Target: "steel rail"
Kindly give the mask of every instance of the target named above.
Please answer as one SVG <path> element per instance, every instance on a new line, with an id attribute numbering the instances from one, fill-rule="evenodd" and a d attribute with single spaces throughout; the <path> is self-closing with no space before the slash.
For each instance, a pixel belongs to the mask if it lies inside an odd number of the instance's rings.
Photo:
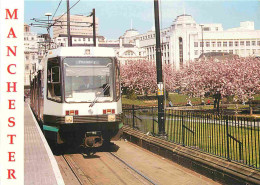
<path id="1" fill-rule="evenodd" d="M 114 153 L 110 152 L 109 151 L 110 154 L 121 162 L 132 170 L 145 179 L 149 182 L 154 185 L 158 185 L 154 182 L 149 178 L 136 169 L 126 162 L 116 155 Z"/>
<path id="2" fill-rule="evenodd" d="M 71 165 L 70 163 L 63 154 L 62 156 L 63 158 L 71 170 L 72 172 L 75 176 L 78 181 L 81 185 L 84 185 L 84 182 L 83 184 L 81 180 L 80 179 L 80 178 L 72 167 L 72 163 Z"/>

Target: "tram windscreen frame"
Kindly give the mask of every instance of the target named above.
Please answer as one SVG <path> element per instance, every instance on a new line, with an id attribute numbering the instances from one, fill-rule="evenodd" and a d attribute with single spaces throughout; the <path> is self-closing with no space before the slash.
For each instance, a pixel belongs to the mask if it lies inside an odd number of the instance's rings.
<path id="1" fill-rule="evenodd" d="M 64 75 L 64 98 L 65 102 L 69 103 L 78 102 L 94 102 L 92 101 L 101 102 L 110 102 L 114 100 L 116 95 L 114 91 L 115 83 L 115 79 L 114 72 L 115 68 L 114 62 L 114 58 L 108 57 L 67 57 L 63 59 Z"/>

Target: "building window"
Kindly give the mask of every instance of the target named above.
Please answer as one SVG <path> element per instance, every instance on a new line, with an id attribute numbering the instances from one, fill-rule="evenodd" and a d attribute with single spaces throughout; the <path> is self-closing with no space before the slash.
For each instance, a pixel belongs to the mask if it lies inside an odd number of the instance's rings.
<path id="1" fill-rule="evenodd" d="M 208 27 L 204 27 L 203 30 L 206 31 L 210 31 L 210 28 Z"/>
<path id="2" fill-rule="evenodd" d="M 90 41 L 90 38 L 88 38 L 88 41 Z"/>
<path id="3" fill-rule="evenodd" d="M 223 46 L 226 47 L 227 47 L 227 42 L 223 42 Z"/>
<path id="4" fill-rule="evenodd" d="M 212 42 L 212 47 L 216 47 L 216 43 L 214 42 Z"/>
<path id="5" fill-rule="evenodd" d="M 25 66 L 25 71 L 28 71 L 29 69 L 29 65 L 27 63 Z"/>
<path id="6" fill-rule="evenodd" d="M 84 41 L 87 39 L 83 38 L 83 42 Z"/>
<path id="7" fill-rule="evenodd" d="M 198 55 L 198 50 L 195 50 L 194 54 L 195 52 L 195 55 Z"/>
<path id="8" fill-rule="evenodd" d="M 250 46 L 250 41 L 246 41 L 246 46 Z"/>
<path id="9" fill-rule="evenodd" d="M 221 47 L 221 42 L 217 42 L 217 46 L 220 47 Z"/>
<path id="10" fill-rule="evenodd" d="M 210 42 L 206 42 L 206 47 L 210 47 Z"/>
<path id="11" fill-rule="evenodd" d="M 230 48 L 231 47 L 233 46 L 233 42 L 231 40 L 229 43 Z"/>
<path id="12" fill-rule="evenodd" d="M 260 41 L 257 41 L 257 45 L 260 46 Z"/>
<path id="13" fill-rule="evenodd" d="M 238 41 L 235 41 L 235 46 L 238 46 Z"/>
<path id="14" fill-rule="evenodd" d="M 179 37 L 179 54 L 180 66 L 182 69 L 183 65 L 183 41 L 182 37 Z"/>
<path id="15" fill-rule="evenodd" d="M 232 54 L 233 54 L 233 50 L 229 50 L 229 53 Z"/>
<path id="16" fill-rule="evenodd" d="M 204 43 L 203 45 L 203 42 L 200 42 L 200 47 L 203 47 Z"/>
<path id="17" fill-rule="evenodd" d="M 256 42 L 254 41 L 252 41 L 252 46 L 255 46 L 256 44 Z"/>
<path id="18" fill-rule="evenodd" d="M 35 71 L 36 71 L 36 64 L 33 64 L 32 66 L 32 70 Z"/>

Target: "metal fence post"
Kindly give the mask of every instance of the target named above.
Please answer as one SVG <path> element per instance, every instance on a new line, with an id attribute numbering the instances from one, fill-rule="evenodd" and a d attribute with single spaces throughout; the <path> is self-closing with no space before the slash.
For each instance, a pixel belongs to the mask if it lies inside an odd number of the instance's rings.
<path id="1" fill-rule="evenodd" d="M 229 152 L 230 154 L 229 149 L 230 151 L 229 140 L 229 135 L 228 128 L 229 130 L 228 125 L 228 116 L 226 116 L 226 131 L 227 145 L 227 157 L 228 161 L 230 161 L 230 157 Z"/>
<path id="2" fill-rule="evenodd" d="M 182 138 L 183 146 L 185 146 L 185 142 L 184 144 L 185 140 L 185 132 L 184 123 L 184 119 L 183 110 L 181 114 L 182 118 Z"/>
<path id="3" fill-rule="evenodd" d="M 152 120 L 153 118 L 152 125 L 152 131 L 154 135 L 154 117 L 153 106 L 152 109 Z"/>
<path id="4" fill-rule="evenodd" d="M 132 116 L 133 120 L 133 129 L 135 126 L 135 116 L 134 105 L 132 105 L 132 114 L 133 118 Z"/>

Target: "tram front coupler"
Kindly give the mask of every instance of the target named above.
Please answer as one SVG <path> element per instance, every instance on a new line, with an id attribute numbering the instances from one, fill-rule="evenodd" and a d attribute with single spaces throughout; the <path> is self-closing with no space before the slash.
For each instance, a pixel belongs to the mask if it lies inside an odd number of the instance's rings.
<path id="1" fill-rule="evenodd" d="M 90 148 L 98 147 L 102 146 L 103 142 L 103 140 L 102 135 L 100 131 L 94 131 L 90 132 L 86 132 L 85 134 L 84 143 L 83 141 L 84 147 L 92 147 Z"/>

